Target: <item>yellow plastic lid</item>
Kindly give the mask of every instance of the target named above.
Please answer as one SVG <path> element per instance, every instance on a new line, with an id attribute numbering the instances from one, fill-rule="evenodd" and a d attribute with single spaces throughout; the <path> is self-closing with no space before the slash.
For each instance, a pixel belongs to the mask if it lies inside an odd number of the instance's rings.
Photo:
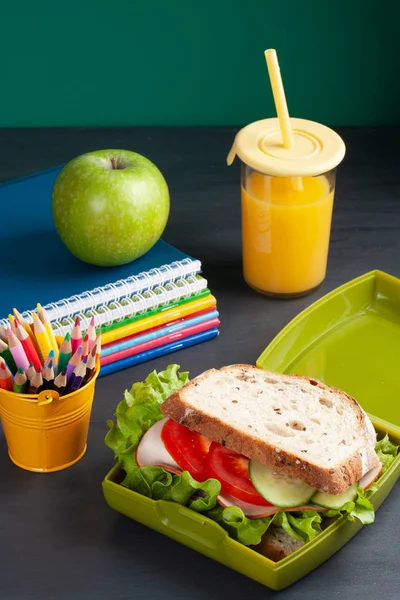
<path id="1" fill-rule="evenodd" d="M 231 150 L 228 155 L 227 160 L 228 165 L 232 164 L 236 154 L 245 164 L 258 171 L 273 176 L 281 177 L 312 176 L 320 175 L 333 169 L 342 161 L 345 154 L 345 144 L 339 135 L 331 129 L 319 123 L 303 119 L 290 118 L 295 143 L 293 148 L 284 148 L 278 118 L 271 118 L 254 122 L 241 129 L 236 136 Z"/>

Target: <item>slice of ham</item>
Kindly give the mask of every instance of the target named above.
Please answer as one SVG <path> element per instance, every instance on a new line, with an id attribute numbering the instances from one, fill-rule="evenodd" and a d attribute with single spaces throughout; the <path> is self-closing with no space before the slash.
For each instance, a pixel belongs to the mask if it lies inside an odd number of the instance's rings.
<path id="1" fill-rule="evenodd" d="M 274 506 L 259 506 L 242 501 L 230 495 L 225 494 L 218 496 L 218 501 L 223 507 L 236 506 L 242 509 L 243 513 L 249 518 L 261 518 L 270 516 L 280 511 L 289 512 L 312 510 L 319 512 L 324 512 L 328 509 L 312 505 L 305 505 L 297 507 L 287 508 L 282 508 Z"/>
<path id="2" fill-rule="evenodd" d="M 145 433 L 140 442 L 136 451 L 136 461 L 139 467 L 144 466 L 159 466 L 175 474 L 180 474 L 182 470 L 167 450 L 161 438 L 161 431 L 168 418 L 164 418 L 156 423 Z M 261 506 L 241 501 L 235 497 L 228 494 L 220 494 L 217 499 L 220 505 L 224 507 L 235 506 L 241 509 L 247 518 L 261 518 L 272 515 L 280 511 L 291 512 L 310 510 L 314 510 L 318 512 L 324 512 L 329 509 L 310 504 L 297 507 L 287 508 L 282 508 L 274 506 Z M 382 466 L 370 470 L 360 481 L 359 485 L 364 489 L 368 489 L 377 478 L 382 470 Z"/>
<path id="3" fill-rule="evenodd" d="M 359 487 L 360 487 L 365 490 L 366 490 L 373 484 L 380 474 L 382 470 L 382 463 L 381 465 L 372 469 L 367 473 L 363 476 L 359 482 Z"/>
<path id="4" fill-rule="evenodd" d="M 146 466 L 160 466 L 173 473 L 179 474 L 182 470 L 169 453 L 165 447 L 161 437 L 161 431 L 168 418 L 164 418 L 153 425 L 143 436 L 136 450 L 136 461 L 139 467 Z"/>

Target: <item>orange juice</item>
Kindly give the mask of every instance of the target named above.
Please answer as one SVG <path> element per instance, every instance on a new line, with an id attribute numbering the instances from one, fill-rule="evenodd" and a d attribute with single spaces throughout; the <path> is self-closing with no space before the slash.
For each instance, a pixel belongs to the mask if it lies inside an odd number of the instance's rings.
<path id="1" fill-rule="evenodd" d="M 325 279 L 334 194 L 334 171 L 327 174 L 314 177 L 305 177 L 301 178 L 302 188 L 298 190 L 293 179 L 288 177 L 273 177 L 259 173 L 243 164 L 242 189 L 242 221 L 243 269 L 246 282 L 258 291 L 275 295 L 300 295 L 317 287 Z"/>

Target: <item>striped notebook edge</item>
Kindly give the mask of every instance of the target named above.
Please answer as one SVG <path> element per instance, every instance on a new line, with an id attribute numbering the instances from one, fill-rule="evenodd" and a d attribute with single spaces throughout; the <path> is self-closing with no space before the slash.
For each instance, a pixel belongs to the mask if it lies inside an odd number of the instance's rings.
<path id="1" fill-rule="evenodd" d="M 212 328 L 210 330 L 184 338 L 178 341 L 155 348 L 109 364 L 100 368 L 99 378 L 139 364 L 167 355 L 216 338 L 219 334 L 218 328 Z"/>

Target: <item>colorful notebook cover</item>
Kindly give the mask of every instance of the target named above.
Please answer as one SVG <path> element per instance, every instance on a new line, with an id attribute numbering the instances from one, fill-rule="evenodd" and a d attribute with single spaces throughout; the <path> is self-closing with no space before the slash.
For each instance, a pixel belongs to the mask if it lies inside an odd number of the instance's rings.
<path id="1" fill-rule="evenodd" d="M 219 335 L 219 331 L 216 327 L 207 331 L 193 335 L 183 339 L 137 354 L 116 362 L 100 367 L 99 378 L 107 375 L 127 368 L 162 356 L 166 355 L 197 344 L 213 339 Z"/>
<path id="2" fill-rule="evenodd" d="M 61 300 L 73 298 L 89 290 L 102 289 L 102 295 L 94 301 L 104 305 L 104 295 L 114 300 L 115 289 L 107 284 L 134 277 L 139 278 L 137 285 L 140 289 L 147 289 L 153 285 L 175 279 L 174 270 L 163 267 L 172 263 L 182 265 L 186 276 L 200 271 L 200 262 L 192 258 L 161 240 L 144 256 L 127 265 L 113 268 L 96 267 L 79 261 L 64 247 L 54 228 L 51 212 L 51 192 L 55 180 L 62 167 L 58 167 L 0 185 L 0 199 L 2 230 L 0 238 L 0 254 L 2 258 L 1 275 L 2 291 L 0 295 L 0 318 L 6 318 L 14 306 L 21 312 L 33 310 L 38 302 L 46 306 Z M 74 314 L 81 312 L 82 307 L 72 300 L 70 307 L 66 302 L 61 303 L 60 311 L 67 309 Z M 147 276 L 140 278 L 140 274 L 147 273 L 152 270 L 155 275 L 152 282 Z M 180 267 L 176 274 L 181 275 Z"/>
<path id="3" fill-rule="evenodd" d="M 217 310 L 207 309 L 207 310 L 198 312 L 188 316 L 180 318 L 169 323 L 148 329 L 145 333 L 141 333 L 124 338 L 120 341 L 102 346 L 101 357 L 103 358 L 155 339 L 178 331 L 185 330 L 189 327 L 215 319 L 219 318 L 219 313 Z"/>
<path id="4" fill-rule="evenodd" d="M 205 321 L 189 325 L 184 328 L 161 334 L 148 340 L 147 340 L 117 351 L 106 356 L 101 356 L 100 363 L 102 367 L 108 364 L 114 363 L 134 355 L 168 344 L 217 327 L 220 325 L 220 320 L 216 317 Z"/>
<path id="5" fill-rule="evenodd" d="M 149 329 L 192 314 L 202 310 L 211 308 L 215 309 L 216 305 L 216 298 L 207 291 L 205 295 L 201 294 L 196 298 L 188 298 L 185 302 L 177 303 L 177 305 L 171 307 L 167 306 L 153 314 L 148 313 L 141 315 L 130 324 L 113 329 L 102 334 L 101 338 L 104 345 L 114 342 L 135 334 L 146 331 Z"/>

